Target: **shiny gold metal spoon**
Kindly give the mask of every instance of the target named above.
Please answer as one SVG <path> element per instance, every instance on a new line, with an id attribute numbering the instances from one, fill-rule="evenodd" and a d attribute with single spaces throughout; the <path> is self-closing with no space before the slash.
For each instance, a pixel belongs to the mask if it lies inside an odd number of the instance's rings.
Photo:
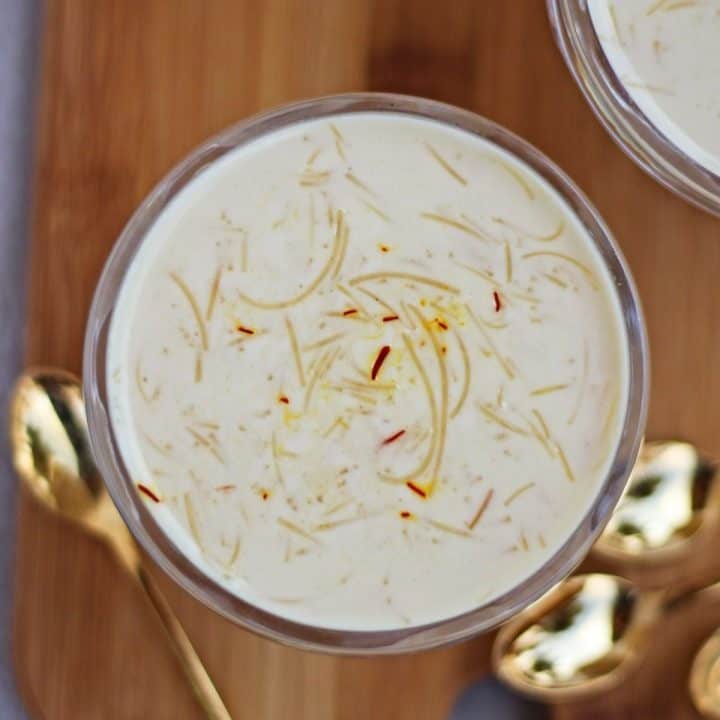
<path id="1" fill-rule="evenodd" d="M 659 593 L 642 594 L 627 580 L 611 575 L 592 574 L 573 577 L 561 583 L 500 630 L 493 648 L 493 666 L 501 680 L 526 695 L 554 701 L 575 699 L 616 686 L 636 662 L 648 628 L 658 619 L 661 609 Z"/>
<path id="2" fill-rule="evenodd" d="M 720 719 L 720 630 L 716 630 L 705 642 L 696 655 L 692 664 L 689 681 L 690 694 L 696 708 L 704 717 L 716 719 Z"/>
<path id="3" fill-rule="evenodd" d="M 698 591 L 686 589 L 672 593 L 665 591 L 641 591 L 629 580 L 606 574 L 577 575 L 561 583 L 501 629 L 493 646 L 493 666 L 500 679 L 523 694 L 548 701 L 558 702 L 586 698 L 619 685 L 645 656 L 649 635 L 656 630 L 663 617 L 683 601 L 695 596 Z M 720 583 L 700 589 L 703 593 L 716 594 L 720 592 Z M 720 672 L 720 661 L 716 659 L 715 680 Z"/>
<path id="4" fill-rule="evenodd" d="M 44 506 L 60 514 L 109 544 L 122 565 L 139 584 L 152 604 L 166 632 L 168 639 L 207 718 L 211 720 L 232 720 L 230 715 L 186 634 L 157 586 L 142 566 L 139 551 L 105 489 L 90 453 L 85 413 L 80 382 L 74 375 L 55 369 L 35 369 L 22 375 L 16 384 L 10 410 L 10 431 L 14 465 L 24 484 Z"/>
<path id="5" fill-rule="evenodd" d="M 503 627 L 497 637 L 493 650 L 493 664 L 500 679 L 524 694 L 555 701 L 584 697 L 617 685 L 642 657 L 648 632 L 678 603 L 694 593 L 690 583 L 676 584 L 671 589 L 642 591 L 630 580 L 607 574 L 592 574 L 573 577 L 561 583 Z M 598 553 L 616 559 L 655 563 L 660 570 L 676 567 L 693 547 L 701 534 L 716 524 L 717 508 L 713 499 L 717 492 L 714 467 L 702 458 L 691 444 L 675 442 L 657 442 L 644 447 L 625 494 L 597 545 Z M 718 592 L 720 585 L 711 585 L 704 592 Z"/>
<path id="6" fill-rule="evenodd" d="M 593 555 L 620 562 L 625 567 L 636 565 L 667 565 L 682 558 L 693 551 L 693 545 L 718 521 L 718 489 L 714 464 L 702 456 L 696 447 L 689 443 L 676 441 L 645 442 L 633 471 L 626 492 L 593 549 Z"/>

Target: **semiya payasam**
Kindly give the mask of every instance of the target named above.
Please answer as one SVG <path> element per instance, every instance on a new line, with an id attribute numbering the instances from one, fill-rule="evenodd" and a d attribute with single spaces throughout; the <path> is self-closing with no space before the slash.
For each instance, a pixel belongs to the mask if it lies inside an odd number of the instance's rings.
<path id="1" fill-rule="evenodd" d="M 588 0 L 588 11 L 602 48 L 614 72 L 638 108 L 666 139 L 694 161 L 715 174 L 720 176 L 720 0 Z"/>
<path id="2" fill-rule="evenodd" d="M 487 140 L 436 122 L 390 112 L 342 115 L 283 128 L 235 150 L 207 167 L 178 194 L 150 229 L 127 273 L 111 323 L 107 363 L 112 420 L 122 455 L 140 495 L 166 533 L 199 568 L 238 596 L 278 615 L 312 625 L 353 630 L 390 629 L 440 620 L 472 609 L 517 586 L 543 565 L 570 536 L 598 493 L 616 447 L 626 408 L 629 355 L 616 293 L 594 244 L 561 198 L 532 170 Z"/>

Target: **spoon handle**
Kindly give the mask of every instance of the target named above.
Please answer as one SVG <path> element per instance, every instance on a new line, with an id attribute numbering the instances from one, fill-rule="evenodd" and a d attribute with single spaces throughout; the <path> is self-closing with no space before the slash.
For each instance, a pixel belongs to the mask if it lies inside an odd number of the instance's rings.
<path id="1" fill-rule="evenodd" d="M 161 591 L 148 572 L 138 565 L 136 576 L 145 593 L 155 610 L 163 626 L 170 644 L 179 662 L 197 700 L 203 709 L 205 716 L 208 720 L 233 720 L 187 635 Z"/>
<path id="2" fill-rule="evenodd" d="M 83 517 L 86 528 L 94 531 L 110 545 L 117 560 L 132 580 L 136 581 L 154 609 L 165 631 L 167 640 L 182 668 L 184 674 L 207 720 L 233 720 L 190 640 L 159 587 L 150 574 L 143 566 L 143 560 L 138 547 L 109 497 L 105 495 L 105 499 L 99 502 L 93 512 Z"/>
<path id="3" fill-rule="evenodd" d="M 667 589 L 664 591 L 663 606 L 663 613 L 669 613 L 690 602 L 696 601 L 699 596 L 705 597 L 706 596 L 711 597 L 720 593 L 720 581 L 716 580 L 710 582 L 705 582 L 675 589 Z"/>
<path id="4" fill-rule="evenodd" d="M 154 609 L 165 631 L 168 642 L 181 666 L 185 676 L 207 720 L 233 720 L 190 640 L 159 587 L 143 565 L 143 560 L 138 548 L 129 531 L 107 495 L 105 500 L 99 502 L 93 512 L 85 516 L 84 521 L 86 528 L 94 531 L 110 545 L 118 562 L 138 584 Z"/>

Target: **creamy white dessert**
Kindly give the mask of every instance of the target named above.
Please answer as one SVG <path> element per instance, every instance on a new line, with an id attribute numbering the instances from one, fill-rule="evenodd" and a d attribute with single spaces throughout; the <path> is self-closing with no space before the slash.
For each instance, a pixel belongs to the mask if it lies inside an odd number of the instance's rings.
<path id="1" fill-rule="evenodd" d="M 697 163 L 715 174 L 720 176 L 720 0 L 588 0 L 588 10 L 601 45 L 612 68 L 641 112 L 671 143 Z"/>
<path id="2" fill-rule="evenodd" d="M 253 605 L 310 625 L 357 630 L 391 629 L 435 621 L 471 610 L 516 587 L 544 564 L 572 534 L 598 493 L 618 440 L 627 398 L 628 350 L 615 289 L 593 243 L 563 200 L 537 173 L 488 141 L 446 125 L 397 113 L 359 113 L 306 122 L 280 130 L 234 150 L 204 170 L 171 202 L 148 233 L 126 275 L 112 319 L 107 360 L 111 418 L 126 466 L 154 517 L 180 549 L 209 576 Z"/>

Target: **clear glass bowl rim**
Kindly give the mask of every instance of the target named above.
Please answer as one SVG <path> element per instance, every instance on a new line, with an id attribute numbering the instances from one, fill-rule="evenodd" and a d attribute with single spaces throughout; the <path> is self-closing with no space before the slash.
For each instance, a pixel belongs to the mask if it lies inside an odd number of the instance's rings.
<path id="1" fill-rule="evenodd" d="M 666 138 L 644 114 L 631 97 L 607 60 L 587 10 L 587 0 L 545 0 L 555 40 L 570 72 L 597 118 L 624 152 L 654 179 L 673 192 L 691 203 L 715 215 L 720 215 L 720 177 L 694 161 Z"/>
<path id="2" fill-rule="evenodd" d="M 154 562 L 180 586 L 206 606 L 248 630 L 298 648 L 345 654 L 386 654 L 422 650 L 453 643 L 496 627 L 542 595 L 577 566 L 598 536 L 622 494 L 639 449 L 646 420 L 648 389 L 648 346 L 639 297 L 625 261 L 600 216 L 573 182 L 537 149 L 500 126 L 472 112 L 427 99 L 385 93 L 354 93 L 317 98 L 280 107 L 246 119 L 204 142 L 162 179 L 136 210 L 119 237 L 102 271 L 91 307 L 85 336 L 83 381 L 91 447 L 109 493 L 133 535 Z M 490 602 L 467 613 L 422 626 L 378 631 L 350 631 L 311 626 L 294 622 L 251 605 L 216 583 L 186 558 L 167 537 L 141 499 L 122 462 L 109 418 L 105 355 L 109 324 L 124 274 L 147 231 L 169 201 L 203 168 L 234 148 L 271 131 L 303 120 L 357 112 L 384 112 L 403 113 L 442 122 L 478 135 L 509 151 L 540 174 L 559 193 L 591 235 L 616 285 L 627 336 L 629 372 L 627 412 L 611 467 L 595 500 L 568 540 L 551 559 L 517 587 Z"/>

